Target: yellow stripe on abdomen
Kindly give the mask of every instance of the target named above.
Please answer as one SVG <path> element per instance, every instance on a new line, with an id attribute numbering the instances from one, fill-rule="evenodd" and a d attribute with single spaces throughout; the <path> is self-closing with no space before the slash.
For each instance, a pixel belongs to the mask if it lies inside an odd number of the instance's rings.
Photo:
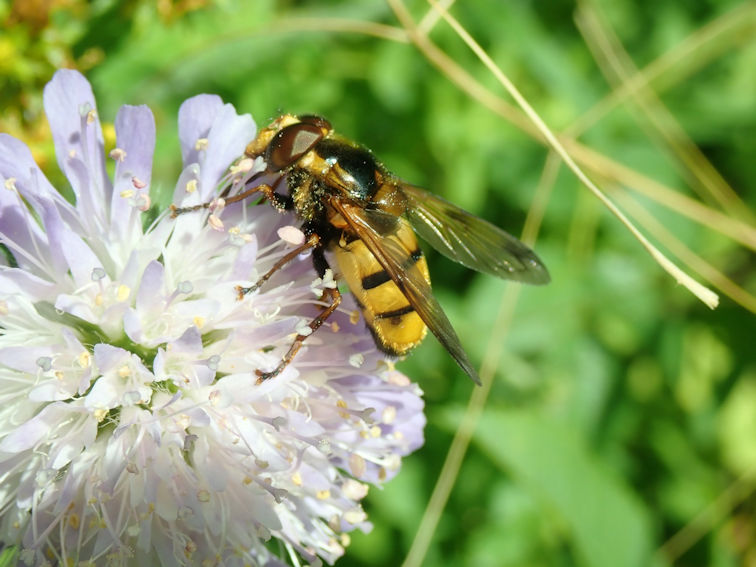
<path id="1" fill-rule="evenodd" d="M 345 245 L 335 247 L 335 254 L 343 277 L 360 306 L 367 324 L 373 335 L 377 345 L 382 351 L 395 356 L 404 355 L 423 340 L 427 327 L 401 291 L 361 240 L 357 239 Z M 409 244 L 406 235 L 401 243 L 406 249 L 408 244 L 414 247 L 407 255 L 405 270 L 419 270 L 425 280 L 429 279 L 427 264 L 412 234 Z M 387 238 L 397 238 L 396 234 Z"/>

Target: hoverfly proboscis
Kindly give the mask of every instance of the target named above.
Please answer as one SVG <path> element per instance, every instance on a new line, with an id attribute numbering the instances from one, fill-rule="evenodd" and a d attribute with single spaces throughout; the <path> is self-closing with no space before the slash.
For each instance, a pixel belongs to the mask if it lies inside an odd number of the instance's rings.
<path id="1" fill-rule="evenodd" d="M 547 269 L 531 249 L 505 231 L 418 187 L 405 183 L 387 170 L 368 149 L 335 133 L 330 123 L 319 116 L 283 114 L 261 131 L 245 150 L 246 157 L 264 159 L 267 168 L 247 183 L 248 189 L 224 199 L 226 203 L 240 201 L 260 192 L 278 210 L 293 210 L 302 223 L 305 241 L 282 258 L 251 287 L 237 288 L 240 296 L 258 289 L 278 270 L 306 250 L 312 249 L 314 268 L 322 278 L 330 266 L 324 252 L 329 251 L 337 261 L 338 275 L 352 292 L 378 348 L 389 356 L 403 356 L 420 343 L 429 329 L 467 375 L 479 385 L 480 380 L 442 308 L 432 294 L 427 263 L 415 237 L 416 233 L 442 254 L 466 267 L 501 278 L 529 284 L 546 284 L 550 279 Z M 338 288 L 326 288 L 321 299 L 329 304 L 310 324 L 310 331 L 315 332 L 339 306 L 341 298 Z M 298 335 L 278 366 L 269 372 L 257 371 L 258 383 L 278 375 L 294 357 L 309 333 Z M 271 174 L 278 180 L 274 183 L 252 186 L 250 182 Z M 208 207 L 207 204 L 184 208 L 172 207 L 173 215 Z M 277 187 L 285 181 L 286 193 L 276 192 Z"/>

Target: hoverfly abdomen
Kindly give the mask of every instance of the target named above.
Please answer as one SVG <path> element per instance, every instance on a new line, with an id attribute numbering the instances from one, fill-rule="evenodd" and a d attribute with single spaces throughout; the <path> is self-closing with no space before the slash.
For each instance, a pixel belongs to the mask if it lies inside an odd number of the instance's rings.
<path id="1" fill-rule="evenodd" d="M 366 323 L 379 349 L 387 354 L 394 356 L 402 356 L 406 354 L 421 342 L 427 333 L 427 327 L 406 296 L 406 291 L 401 289 L 394 281 L 390 273 L 382 266 L 360 238 L 333 248 L 334 253 L 343 277 L 362 311 Z M 402 264 L 403 273 L 409 278 L 420 278 L 430 285 L 430 276 L 425 258 L 417 243 L 414 233 L 408 226 L 401 226 L 386 238 L 391 240 L 392 245 L 403 251 L 405 258 Z"/>

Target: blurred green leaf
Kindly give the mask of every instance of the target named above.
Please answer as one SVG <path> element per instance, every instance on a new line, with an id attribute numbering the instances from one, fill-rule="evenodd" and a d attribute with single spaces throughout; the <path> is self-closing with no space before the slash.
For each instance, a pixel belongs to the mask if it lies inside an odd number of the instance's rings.
<path id="1" fill-rule="evenodd" d="M 540 501 L 542 514 L 555 514 L 559 522 L 563 522 L 580 564 L 592 567 L 618 566 L 623 567 L 649 566 L 653 549 L 650 515 L 630 489 L 587 448 L 578 433 L 565 424 L 531 411 L 505 411 L 487 410 L 483 414 L 476 430 L 474 439 L 500 469 L 527 487 L 533 496 Z M 462 419 L 462 411 L 443 411 L 444 424 L 453 428 Z"/>

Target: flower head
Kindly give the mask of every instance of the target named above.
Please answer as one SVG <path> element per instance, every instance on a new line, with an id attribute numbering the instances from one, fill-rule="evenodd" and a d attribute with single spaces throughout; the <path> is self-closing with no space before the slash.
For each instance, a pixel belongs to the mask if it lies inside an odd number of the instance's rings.
<path id="1" fill-rule="evenodd" d="M 354 302 L 348 297 L 279 376 L 257 385 L 255 370 L 275 368 L 296 334 L 318 313 L 318 297 L 333 280 L 317 278 L 310 259 L 302 256 L 279 271 L 258 291 L 239 298 L 234 287 L 251 285 L 289 250 L 298 237 L 295 219 L 267 207 L 241 203 L 171 219 L 165 214 L 144 229 L 150 198 L 155 126 L 147 107 L 122 107 L 115 121 L 117 147 L 107 156 L 115 162 L 113 181 L 106 173 L 102 134 L 91 87 L 79 72 L 63 70 L 47 86 L 44 99 L 60 165 L 72 187 L 76 203 L 68 203 L 41 173 L 24 143 L 0 133 L 0 503 L 0 545 L 17 545 L 26 564 L 175 564 L 276 565 L 281 561 L 271 550 L 299 556 L 308 562 L 333 561 L 342 554 L 351 528 L 370 528 L 360 502 L 371 483 L 380 483 L 396 474 L 401 457 L 421 445 L 424 420 L 418 388 L 384 361 L 362 323 L 356 323 Z M 236 191 L 262 164 L 237 159 L 256 132 L 254 122 L 214 96 L 200 95 L 183 103 L 178 118 L 184 168 L 175 187 L 174 202 L 183 206 L 210 201 L 218 190 Z"/>

